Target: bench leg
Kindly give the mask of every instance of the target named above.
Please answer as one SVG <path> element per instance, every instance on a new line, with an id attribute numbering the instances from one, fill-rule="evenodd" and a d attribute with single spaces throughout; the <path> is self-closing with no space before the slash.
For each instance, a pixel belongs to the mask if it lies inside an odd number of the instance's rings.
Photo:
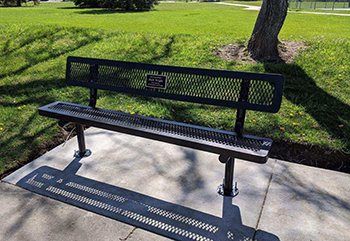
<path id="1" fill-rule="evenodd" d="M 234 158 L 231 158 L 231 156 L 227 162 L 226 162 L 225 166 L 225 170 L 224 187 L 224 195 L 227 196 L 231 195 L 231 194 L 233 190 L 233 186 L 234 168 L 234 162 L 235 162 Z"/>
<path id="2" fill-rule="evenodd" d="M 220 156 L 220 162 L 225 163 L 225 175 L 224 179 L 223 184 L 220 185 L 218 189 L 218 193 L 224 196 L 234 196 L 238 195 L 238 191 L 237 184 L 236 182 L 234 187 L 233 185 L 234 183 L 234 167 L 235 159 L 232 157 L 228 157 Z"/>
<path id="3" fill-rule="evenodd" d="M 73 156 L 80 157 L 89 156 L 91 153 L 91 151 L 87 149 L 86 150 L 85 139 L 83 125 L 79 124 L 76 123 L 77 137 L 78 141 L 79 151 L 76 151 L 75 155 Z"/>

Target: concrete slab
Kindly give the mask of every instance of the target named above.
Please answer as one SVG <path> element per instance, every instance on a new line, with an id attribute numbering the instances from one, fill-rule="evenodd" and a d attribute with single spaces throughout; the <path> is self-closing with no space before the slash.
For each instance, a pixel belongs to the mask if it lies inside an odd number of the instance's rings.
<path id="1" fill-rule="evenodd" d="M 258 231 L 256 238 L 260 240 L 269 240 L 269 237 L 265 237 L 266 231 L 273 233 L 278 236 L 281 240 L 332 240 L 343 241 L 350 240 L 350 175 L 342 173 L 279 161 L 276 166 L 263 211 L 259 226 L 264 232 Z"/>
<path id="2" fill-rule="evenodd" d="M 218 162 L 217 155 L 141 138 L 98 129 L 90 128 L 86 133 L 87 147 L 92 150 L 92 155 L 82 159 L 73 158 L 74 151 L 78 146 L 75 138 L 47 153 L 4 179 L 4 180 L 32 191 L 82 208 L 141 228 L 163 236 L 178 240 L 248 240 L 253 238 L 258 221 L 273 168 L 277 161 L 271 160 L 264 165 L 241 161 L 236 162 L 235 177 L 241 192 L 235 199 L 225 198 L 216 194 L 216 186 L 223 181 L 224 166 Z M 127 238 L 137 240 L 147 240 L 149 233 L 137 229 Z M 263 233 L 270 240 L 279 240 L 273 233 Z M 94 225 L 101 225 L 97 219 Z M 150 240 L 159 240 L 149 236 Z"/>
<path id="3" fill-rule="evenodd" d="M 152 233 L 148 231 L 143 230 L 143 229 L 138 228 L 134 230 L 135 231 L 131 233 L 128 238 L 128 241 L 168 241 L 173 240 L 168 238 L 160 236 L 154 233 Z"/>
<path id="4" fill-rule="evenodd" d="M 68 241 L 79 240 L 91 241 L 100 240 L 102 236 L 104 240 L 123 240 L 131 233 L 133 227 L 113 220 L 55 200 L 41 196 L 8 183 L 0 182 L 0 218 L 1 222 L 0 229 L 0 240 L 5 241 L 25 241 L 33 240 L 37 241 L 58 240 L 64 240 Z"/>

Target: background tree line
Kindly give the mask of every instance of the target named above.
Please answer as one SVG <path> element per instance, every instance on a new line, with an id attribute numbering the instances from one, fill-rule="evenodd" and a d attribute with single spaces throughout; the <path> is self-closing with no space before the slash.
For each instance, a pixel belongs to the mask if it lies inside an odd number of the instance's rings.
<path id="1" fill-rule="evenodd" d="M 30 1 L 26 0 L 0 0 L 0 6 L 11 7 L 21 7 L 22 5 L 22 3 L 27 3 Z M 41 0 L 33 0 L 34 5 L 39 5 L 40 1 Z"/>
<path id="2" fill-rule="evenodd" d="M 122 10 L 135 11 L 147 11 L 153 9 L 154 5 L 158 4 L 157 0 L 73 0 L 74 4 L 80 7 L 97 8 L 118 9 Z"/>

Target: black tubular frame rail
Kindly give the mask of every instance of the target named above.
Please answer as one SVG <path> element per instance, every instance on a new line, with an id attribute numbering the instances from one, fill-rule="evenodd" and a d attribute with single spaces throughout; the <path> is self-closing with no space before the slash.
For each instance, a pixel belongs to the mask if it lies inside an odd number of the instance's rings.
<path id="1" fill-rule="evenodd" d="M 191 68 L 159 65 L 118 61 L 76 57 L 67 57 L 66 80 L 67 85 L 85 87 L 90 89 L 90 99 L 89 106 L 85 106 L 66 102 L 56 102 L 39 108 L 39 114 L 46 116 L 76 123 L 79 148 L 78 155 L 83 156 L 87 153 L 84 136 L 83 125 L 92 126 L 170 143 L 219 154 L 219 161 L 226 164 L 224 181 L 220 191 L 223 195 L 234 195 L 238 191 L 233 186 L 234 159 L 239 158 L 260 163 L 266 163 L 272 143 L 270 139 L 243 134 L 243 129 L 245 118 L 246 110 L 275 113 L 279 110 L 282 98 L 284 79 L 283 75 Z M 237 110 L 235 128 L 234 132 L 224 131 L 181 123 L 162 120 L 96 108 L 98 89 L 189 102 L 236 108 Z M 155 85 L 148 86 L 148 81 Z"/>

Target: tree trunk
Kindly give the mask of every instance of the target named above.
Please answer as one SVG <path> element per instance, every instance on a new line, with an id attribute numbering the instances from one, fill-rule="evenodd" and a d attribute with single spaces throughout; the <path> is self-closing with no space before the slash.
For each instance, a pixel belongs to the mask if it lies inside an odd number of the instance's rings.
<path id="1" fill-rule="evenodd" d="M 17 0 L 17 6 L 16 4 L 17 7 L 21 7 L 21 0 Z"/>
<path id="2" fill-rule="evenodd" d="M 264 0 L 260 11 L 252 34 L 250 39 L 248 43 L 248 50 L 253 58 L 258 61 L 263 62 L 275 62 L 280 60 L 278 52 L 278 35 L 282 27 L 286 17 L 288 8 L 288 0 Z"/>

